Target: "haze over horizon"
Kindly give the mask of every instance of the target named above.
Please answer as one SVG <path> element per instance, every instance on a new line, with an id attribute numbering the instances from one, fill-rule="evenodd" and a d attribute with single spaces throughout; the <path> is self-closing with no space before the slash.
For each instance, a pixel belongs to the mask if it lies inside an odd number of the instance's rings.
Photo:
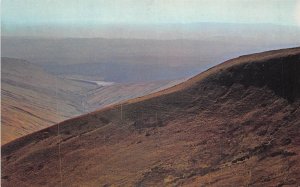
<path id="1" fill-rule="evenodd" d="M 258 29 L 264 29 L 271 30 L 275 27 L 282 30 L 299 33 L 300 23 L 300 0 L 290 0 L 286 1 L 280 0 L 245 0 L 241 1 L 235 0 L 226 1 L 218 0 L 214 1 L 202 0 L 166 0 L 162 1 L 156 0 L 146 0 L 142 1 L 134 0 L 111 1 L 81 0 L 47 0 L 43 1 L 31 0 L 18 1 L 16 0 L 3 0 L 1 13 L 2 21 L 1 25 L 2 29 L 2 36 L 7 36 L 18 37 L 22 36 L 39 37 L 77 37 L 81 38 L 90 37 L 121 38 L 153 38 L 164 39 L 168 37 L 172 39 L 177 38 L 200 38 L 191 32 L 208 31 L 212 29 L 217 30 L 234 26 L 248 28 L 252 26 Z M 187 36 L 190 34 L 194 36 Z"/>

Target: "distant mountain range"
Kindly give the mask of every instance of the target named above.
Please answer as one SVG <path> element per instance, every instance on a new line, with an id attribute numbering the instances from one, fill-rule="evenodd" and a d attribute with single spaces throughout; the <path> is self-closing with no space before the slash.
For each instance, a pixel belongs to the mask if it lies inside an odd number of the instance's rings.
<path id="1" fill-rule="evenodd" d="M 107 37 L 99 35 L 88 38 L 72 37 L 68 32 L 68 36 L 52 37 L 20 37 L 8 37 L 2 36 L 2 56 L 13 57 L 27 60 L 32 63 L 40 65 L 48 72 L 58 75 L 74 75 L 91 76 L 95 77 L 99 80 L 103 79 L 108 82 L 129 83 L 136 83 L 157 81 L 164 80 L 176 80 L 188 77 L 195 76 L 196 74 L 233 57 L 263 51 L 300 46 L 300 29 L 296 27 L 270 25 L 266 24 L 239 24 L 196 23 L 192 24 L 183 24 L 127 26 L 105 25 L 95 30 L 99 31 L 108 29 L 107 33 L 112 37 Z M 141 37 L 133 38 L 139 34 L 134 33 L 137 32 L 146 36 L 157 36 L 153 38 Z M 127 33 L 128 37 L 121 37 L 122 33 Z M 171 37 L 175 34 L 178 37 Z M 131 30 L 135 30 L 132 34 Z"/>

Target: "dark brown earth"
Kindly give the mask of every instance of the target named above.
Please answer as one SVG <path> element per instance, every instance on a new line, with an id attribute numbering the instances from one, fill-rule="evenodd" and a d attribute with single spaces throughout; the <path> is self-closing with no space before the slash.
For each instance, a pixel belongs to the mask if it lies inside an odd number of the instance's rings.
<path id="1" fill-rule="evenodd" d="M 89 114 L 65 121 L 59 124 L 21 138 L 2 146 L 2 186 L 9 186 L 300 186 L 300 47 L 244 56 L 223 63 L 183 83 L 166 90 L 147 96 L 127 101 Z"/>

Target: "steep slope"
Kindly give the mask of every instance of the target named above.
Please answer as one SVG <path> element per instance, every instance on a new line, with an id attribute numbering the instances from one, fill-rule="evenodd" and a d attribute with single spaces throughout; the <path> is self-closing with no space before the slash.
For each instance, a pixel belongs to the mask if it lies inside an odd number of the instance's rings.
<path id="1" fill-rule="evenodd" d="M 18 139 L 2 147 L 2 186 L 149 186 L 233 186 L 282 186 L 287 185 L 296 186 L 300 185 L 300 74 L 300 48 L 295 48 L 261 53 L 237 58 L 219 65 L 183 83 L 163 91 L 108 107 L 98 111 L 63 122 L 51 127 Z"/>
<path id="2" fill-rule="evenodd" d="M 80 114 L 82 114 L 81 105 L 81 98 L 82 93 L 86 92 L 94 87 L 88 84 L 76 83 L 56 77 L 46 72 L 42 69 L 24 60 L 3 57 L 1 60 L 2 69 L 1 84 L 1 106 L 2 140 L 2 144 L 24 135 L 28 134 L 41 129 L 57 123 Z"/>

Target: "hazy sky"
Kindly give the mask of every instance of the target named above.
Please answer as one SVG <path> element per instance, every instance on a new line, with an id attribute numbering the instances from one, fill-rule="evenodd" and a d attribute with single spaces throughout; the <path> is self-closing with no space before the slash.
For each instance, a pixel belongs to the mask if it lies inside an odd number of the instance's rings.
<path id="1" fill-rule="evenodd" d="M 138 24 L 192 23 L 199 22 L 236 23 L 268 23 L 281 25 L 300 26 L 300 0 L 2 0 L 2 30 L 6 33 L 24 27 L 47 26 L 68 26 L 93 27 L 105 24 L 129 24 L 133 25 Z"/>

